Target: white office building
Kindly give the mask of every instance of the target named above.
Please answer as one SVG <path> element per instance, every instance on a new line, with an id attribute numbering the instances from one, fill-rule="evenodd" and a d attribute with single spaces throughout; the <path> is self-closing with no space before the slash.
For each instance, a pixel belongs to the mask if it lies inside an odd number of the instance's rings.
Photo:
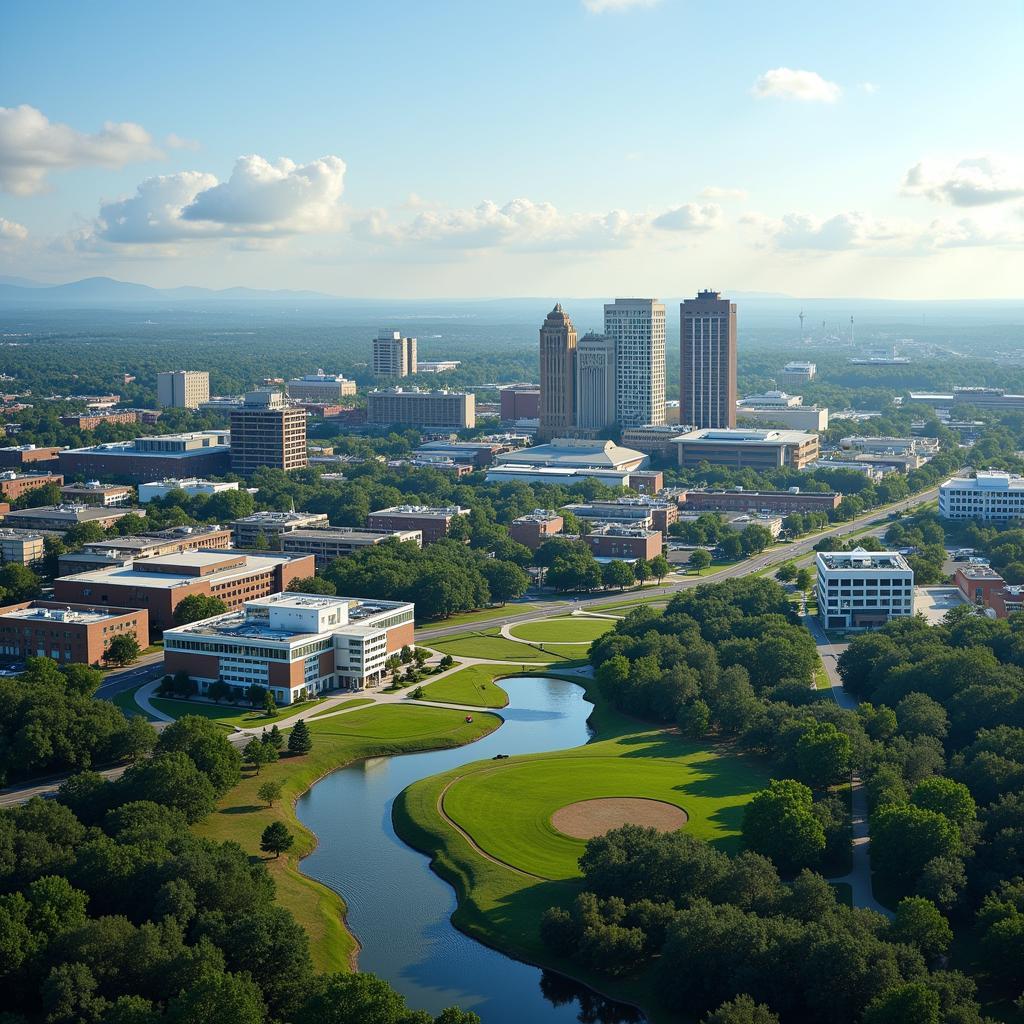
<path id="1" fill-rule="evenodd" d="M 182 491 L 189 497 L 200 495 L 210 495 L 224 491 L 238 490 L 239 486 L 238 481 L 214 481 L 197 478 L 166 478 L 162 480 L 138 484 L 138 496 L 139 504 L 146 504 L 155 499 L 164 498 L 173 491 Z"/>
<path id="2" fill-rule="evenodd" d="M 939 511 L 941 517 L 953 520 L 1005 521 L 1024 518 L 1024 477 L 992 470 L 976 472 L 976 478 L 950 478 L 939 486 Z"/>
<path id="3" fill-rule="evenodd" d="M 891 619 L 914 615 L 914 573 L 903 556 L 897 552 L 871 552 L 858 548 L 849 552 L 819 552 L 816 558 L 818 615 L 823 625 L 831 629 L 860 629 L 881 626 Z"/>
<path id="4" fill-rule="evenodd" d="M 604 306 L 605 334 L 614 342 L 616 357 L 616 419 L 621 428 L 665 424 L 665 357 L 666 315 L 665 306 L 655 299 L 621 298 Z"/>
<path id="5" fill-rule="evenodd" d="M 828 409 L 815 406 L 804 406 L 801 396 L 792 396 L 781 390 L 773 390 L 743 398 L 738 403 L 736 414 L 738 418 L 781 426 L 787 429 L 820 432 L 828 429 Z"/>

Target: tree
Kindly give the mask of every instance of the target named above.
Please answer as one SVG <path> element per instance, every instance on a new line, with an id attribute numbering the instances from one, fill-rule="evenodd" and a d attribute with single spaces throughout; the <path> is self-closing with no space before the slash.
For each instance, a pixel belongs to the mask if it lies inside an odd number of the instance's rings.
<path id="1" fill-rule="evenodd" d="M 141 714 L 129 714 L 127 718 L 127 723 L 126 727 L 116 742 L 115 755 L 118 759 L 126 759 L 134 762 L 151 752 L 157 743 L 157 732 L 149 721 Z"/>
<path id="2" fill-rule="evenodd" d="M 968 829 L 975 823 L 977 816 L 977 805 L 967 786 L 962 783 L 943 777 L 931 777 L 921 781 L 912 792 L 910 799 L 912 804 L 940 813 L 955 823 L 962 830 Z"/>
<path id="3" fill-rule="evenodd" d="M 280 854 L 290 849 L 294 842 L 294 837 L 284 823 L 279 821 L 274 821 L 265 828 L 261 836 L 260 849 L 264 852 L 273 853 L 277 859 Z"/>
<path id="4" fill-rule="evenodd" d="M 371 1024 L 421 1024 L 419 1020 L 414 1021 L 401 995 L 383 980 L 371 974 L 357 972 L 353 973 L 337 973 L 320 976 L 313 984 L 311 993 L 294 1017 L 294 1024 L 354 1024 L 361 1021 Z"/>
<path id="5" fill-rule="evenodd" d="M 262 766 L 270 761 L 271 757 L 270 751 L 274 749 L 268 744 L 263 743 L 260 739 L 254 737 L 248 741 L 241 755 L 245 762 L 253 766 L 257 775 L 260 773 Z"/>
<path id="6" fill-rule="evenodd" d="M 222 680 L 218 679 L 208 685 L 207 692 L 207 697 L 219 704 L 223 700 L 229 697 L 232 691 L 231 686 Z"/>
<path id="7" fill-rule="evenodd" d="M 633 565 L 633 575 L 636 581 L 640 583 L 642 588 L 644 582 L 651 578 L 652 572 L 649 563 L 643 559 L 637 559 Z"/>
<path id="8" fill-rule="evenodd" d="M 201 594 L 192 594 L 182 599 L 174 609 L 174 620 L 176 625 L 181 626 L 197 621 L 225 613 L 228 606 L 219 598 L 214 596 Z"/>
<path id="9" fill-rule="evenodd" d="M 412 648 L 408 645 L 404 645 L 400 651 L 399 656 L 401 663 L 407 665 L 413 660 L 413 653 Z"/>
<path id="10" fill-rule="evenodd" d="M 684 734 L 697 739 L 703 738 L 707 734 L 711 720 L 711 710 L 705 701 L 698 699 L 690 703 L 685 704 L 681 707 L 677 715 L 677 723 Z"/>
<path id="11" fill-rule="evenodd" d="M 710 552 L 702 548 L 698 548 L 691 552 L 688 563 L 689 567 L 699 576 L 703 570 L 709 568 L 712 562 L 712 558 Z"/>
<path id="12" fill-rule="evenodd" d="M 133 633 L 120 633 L 112 638 L 104 652 L 104 660 L 108 663 L 121 666 L 131 664 L 137 660 L 141 652 L 141 648 L 136 637 Z"/>
<path id="13" fill-rule="evenodd" d="M 257 791 L 257 795 L 261 801 L 265 802 L 268 806 L 272 806 L 281 796 L 283 787 L 281 781 L 269 779 L 260 785 Z"/>
<path id="14" fill-rule="evenodd" d="M 786 561 L 777 570 L 775 574 L 777 579 L 783 582 L 791 582 L 796 579 L 797 569 L 793 561 Z"/>
<path id="15" fill-rule="evenodd" d="M 952 941 L 953 933 L 949 923 L 936 906 L 930 900 L 917 896 L 901 899 L 897 905 L 893 930 L 898 940 L 917 947 L 928 961 L 932 961 L 946 953 Z"/>
<path id="16" fill-rule="evenodd" d="M 290 581 L 286 589 L 290 592 L 294 592 L 332 596 L 337 594 L 336 584 L 320 576 L 315 576 L 294 579 Z"/>
<path id="17" fill-rule="evenodd" d="M 768 788 L 757 793 L 744 810 L 742 829 L 742 835 L 747 848 L 768 857 L 782 870 L 790 871 L 817 863 L 825 849 L 826 839 L 824 830 L 814 812 L 813 795 L 808 787 L 794 780 L 771 780 Z"/>
<path id="18" fill-rule="evenodd" d="M 276 750 L 280 751 L 284 745 L 285 741 L 284 737 L 276 723 L 274 723 L 267 737 L 267 742 L 270 742 Z"/>
<path id="19" fill-rule="evenodd" d="M 309 728 L 303 720 L 299 719 L 289 734 L 287 747 L 290 754 L 295 755 L 303 755 L 309 753 L 313 746 L 313 740 Z"/>
<path id="20" fill-rule="evenodd" d="M 718 548 L 723 558 L 730 560 L 738 560 L 744 555 L 742 541 L 740 535 L 736 532 L 731 530 L 722 536 L 718 542 Z"/>
<path id="21" fill-rule="evenodd" d="M 184 752 L 210 780 L 219 796 L 241 781 L 241 757 L 229 741 L 224 731 L 213 720 L 197 715 L 186 715 L 170 725 L 161 732 L 157 744 L 157 753 Z"/>
<path id="22" fill-rule="evenodd" d="M 481 571 L 489 587 L 492 601 L 502 605 L 523 595 L 529 587 L 530 577 L 521 567 L 513 562 L 496 559 L 487 559 L 482 562 Z"/>
<path id="23" fill-rule="evenodd" d="M 794 584 L 797 589 L 805 595 L 814 587 L 816 580 L 814 571 L 807 567 L 803 567 L 798 569 L 794 578 Z"/>
<path id="24" fill-rule="evenodd" d="M 955 824 L 940 813 L 911 805 L 885 806 L 871 816 L 871 856 L 872 866 L 886 882 L 903 894 L 911 892 L 929 862 L 936 858 L 950 857 L 959 853 L 961 845 L 959 831 Z"/>
<path id="25" fill-rule="evenodd" d="M 652 558 L 648 563 L 652 574 L 659 584 L 671 572 L 671 565 L 665 555 L 659 553 Z"/>
<path id="26" fill-rule="evenodd" d="M 767 1005 L 756 1003 L 754 999 L 746 994 L 742 994 L 729 1001 L 722 1004 L 703 1018 L 702 1024 L 779 1024 L 779 1018 Z"/>
<path id="27" fill-rule="evenodd" d="M 169 753 L 159 753 L 151 759 L 143 760 L 130 767 L 118 782 L 111 784 L 117 787 L 116 791 L 125 801 L 146 800 L 179 810 L 190 823 L 198 821 L 213 811 L 217 793 L 210 780 L 187 754 L 177 751 Z"/>
<path id="28" fill-rule="evenodd" d="M 266 1016 L 266 1007 L 259 987 L 248 974 L 222 973 L 211 971 L 200 977 L 190 986 L 168 1002 L 166 1014 L 160 1019 L 168 1024 L 196 1024 L 203 1021 L 229 1021 L 233 1024 L 264 1024 Z"/>
<path id="29" fill-rule="evenodd" d="M 793 757 L 798 777 L 812 787 L 823 788 L 840 782 L 848 778 L 852 769 L 852 742 L 849 736 L 839 731 L 831 722 L 817 722 L 808 726 L 803 732 L 795 745 Z"/>
<path id="30" fill-rule="evenodd" d="M 247 700 L 252 707 L 259 707 L 263 706 L 266 696 L 269 691 L 264 687 L 258 684 L 252 684 L 246 688 L 245 695 Z"/>
<path id="31" fill-rule="evenodd" d="M 621 590 L 630 585 L 634 582 L 634 575 L 632 570 L 626 562 L 616 559 L 605 564 L 601 569 L 602 582 L 607 586 L 617 586 Z"/>
<path id="32" fill-rule="evenodd" d="M 743 553 L 748 557 L 760 553 L 772 543 L 773 537 L 771 531 L 759 524 L 753 523 L 744 528 L 740 535 Z"/>
<path id="33" fill-rule="evenodd" d="M 267 717 L 272 717 L 276 714 L 277 708 L 276 702 L 274 698 L 273 692 L 268 689 L 264 697 L 263 704 L 263 709 Z"/>
<path id="34" fill-rule="evenodd" d="M 890 989 L 872 1001 L 865 1010 L 863 1017 L 863 1024 L 940 1024 L 941 1019 L 939 995 L 923 982 L 909 982 Z"/>

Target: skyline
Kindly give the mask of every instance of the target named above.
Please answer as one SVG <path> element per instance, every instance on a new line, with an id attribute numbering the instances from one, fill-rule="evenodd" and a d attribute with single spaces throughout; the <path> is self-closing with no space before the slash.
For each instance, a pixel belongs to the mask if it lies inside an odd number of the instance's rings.
<path id="1" fill-rule="evenodd" d="M 1016 56 L 1024 36 L 1024 16 L 1016 3 L 994 3 L 985 18 L 966 21 L 953 3 L 838 13 L 791 2 L 766 10 L 744 3 L 741 16 L 676 0 L 561 0 L 479 8 L 464 1 L 425 11 L 404 5 L 340 11 L 313 4 L 309 31 L 274 9 L 246 22 L 240 4 L 182 5 L 175 13 L 102 4 L 11 5 L 0 14 L 0 28 L 20 46 L 5 58 L 7 75 L 0 97 L 0 272 L 53 283 L 104 275 L 151 285 L 312 289 L 347 297 L 687 294 L 704 287 L 805 296 L 926 299 L 1019 297 L 1024 258 L 1024 153 L 1004 114 L 1023 77 Z M 67 30 L 50 32 L 56 8 Z"/>

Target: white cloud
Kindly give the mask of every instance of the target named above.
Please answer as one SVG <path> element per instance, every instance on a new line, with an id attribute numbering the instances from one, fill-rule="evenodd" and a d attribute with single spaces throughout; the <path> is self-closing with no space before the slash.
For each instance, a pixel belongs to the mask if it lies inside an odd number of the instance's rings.
<path id="1" fill-rule="evenodd" d="M 93 134 L 82 133 L 65 124 L 50 122 L 42 112 L 28 104 L 10 108 L 0 107 L 0 188 L 13 194 L 27 196 L 45 191 L 47 187 L 46 176 L 50 170 L 85 165 L 94 165 L 116 168 L 132 162 L 156 159 L 164 156 L 147 131 L 138 124 L 106 122 L 101 131 Z"/>
<path id="2" fill-rule="evenodd" d="M 165 145 L 172 149 L 197 150 L 202 147 L 198 141 L 182 137 L 174 133 L 170 133 L 165 138 Z"/>
<path id="3" fill-rule="evenodd" d="M 825 79 L 816 72 L 779 67 L 766 72 L 759 77 L 752 88 L 753 95 L 757 98 L 779 98 L 815 102 L 834 102 L 841 95 L 841 89 L 838 84 Z"/>
<path id="4" fill-rule="evenodd" d="M 660 0 L 582 0 L 584 8 L 591 13 L 623 12 L 631 9 L 655 6 Z"/>
<path id="5" fill-rule="evenodd" d="M 221 183 L 213 174 L 191 171 L 145 179 L 130 197 L 102 204 L 95 226 L 79 242 L 86 246 L 104 242 L 122 244 L 160 244 L 189 239 L 227 237 L 268 237 L 336 230 L 341 224 L 341 197 L 346 164 L 338 157 L 328 156 L 302 166 L 284 158 L 273 165 L 258 155 L 239 158 L 229 179 Z"/>
<path id="6" fill-rule="evenodd" d="M 699 194 L 700 198 L 716 200 L 730 200 L 745 201 L 748 197 L 748 193 L 745 189 L 717 186 L 712 185 L 704 188 Z"/>
<path id="7" fill-rule="evenodd" d="M 29 233 L 27 228 L 22 224 L 0 217 L 0 239 L 12 241 L 22 241 L 27 239 Z"/>
<path id="8" fill-rule="evenodd" d="M 788 213 L 777 222 L 765 222 L 773 244 L 777 249 L 796 250 L 842 251 L 861 248 L 872 243 L 891 242 L 907 238 L 908 228 L 904 225 L 896 225 L 878 221 L 857 211 L 840 212 L 826 219 L 819 219 L 806 214 Z"/>
<path id="9" fill-rule="evenodd" d="M 870 94 L 874 94 L 878 92 L 879 88 L 878 84 L 870 81 L 860 82 L 858 88 L 865 93 Z"/>
<path id="10" fill-rule="evenodd" d="M 1024 197 L 1024 161 L 991 155 L 984 155 L 955 162 L 929 160 L 921 161 L 906 172 L 902 189 L 905 195 L 918 196 L 960 207 L 973 207 L 999 203 Z"/>
<path id="11" fill-rule="evenodd" d="M 652 224 L 657 229 L 688 232 L 703 232 L 711 230 L 721 225 L 721 208 L 716 204 L 697 205 L 690 202 L 677 208 L 667 211 L 653 219 Z"/>

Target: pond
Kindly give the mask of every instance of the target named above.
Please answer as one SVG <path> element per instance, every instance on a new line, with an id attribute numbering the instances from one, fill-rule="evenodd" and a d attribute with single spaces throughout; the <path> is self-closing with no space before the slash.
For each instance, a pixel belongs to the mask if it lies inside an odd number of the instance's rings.
<path id="1" fill-rule="evenodd" d="M 644 1020 L 635 1009 L 615 1003 L 560 975 L 516 961 L 469 938 L 449 923 L 457 904 L 453 889 L 430 870 L 428 858 L 398 840 L 391 822 L 392 804 L 398 794 L 413 782 L 498 753 L 520 754 L 562 749 L 587 743 L 590 733 L 586 722 L 592 707 L 578 684 L 546 677 L 523 677 L 504 681 L 511 704 L 500 712 L 505 723 L 484 739 L 460 748 L 366 760 L 335 772 L 318 782 L 297 804 L 298 818 L 319 837 L 318 849 L 301 864 L 304 872 L 340 893 L 348 904 L 348 925 L 361 944 L 358 967 L 387 979 L 413 1007 L 435 1013 L 452 1004 L 478 1013 L 484 1024 L 566 1024 L 577 1021 L 625 1024 Z"/>

